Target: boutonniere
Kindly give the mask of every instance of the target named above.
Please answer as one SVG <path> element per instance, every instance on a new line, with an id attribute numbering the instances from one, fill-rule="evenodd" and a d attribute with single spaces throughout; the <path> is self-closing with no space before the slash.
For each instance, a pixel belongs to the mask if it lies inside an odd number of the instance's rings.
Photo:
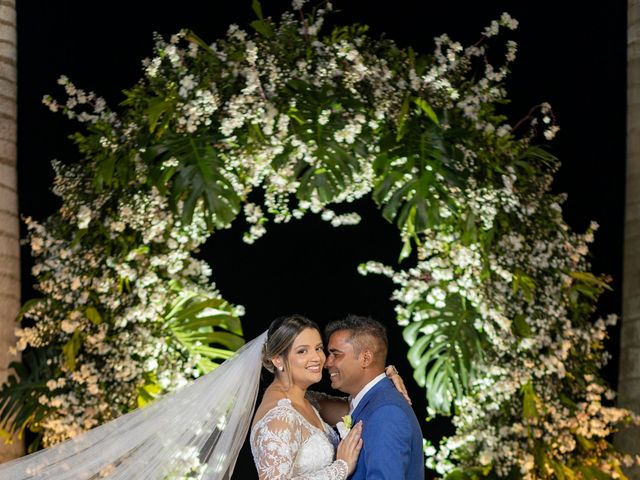
<path id="1" fill-rule="evenodd" d="M 338 422 L 336 425 L 340 438 L 344 439 L 349 432 L 353 425 L 353 421 L 351 415 L 346 415 L 342 417 L 342 421 Z"/>

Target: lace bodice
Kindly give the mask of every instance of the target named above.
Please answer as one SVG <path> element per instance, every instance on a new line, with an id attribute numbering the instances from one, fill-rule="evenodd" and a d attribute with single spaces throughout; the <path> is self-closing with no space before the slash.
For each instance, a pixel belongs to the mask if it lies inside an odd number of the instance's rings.
<path id="1" fill-rule="evenodd" d="M 337 434 L 326 423 L 322 422 L 323 430 L 319 429 L 306 420 L 302 414 L 295 410 L 288 399 L 282 399 L 253 426 L 250 436 L 251 449 L 260 480 L 346 480 L 348 473 L 347 463 L 342 460 L 334 460 L 335 447 L 339 440 Z"/>

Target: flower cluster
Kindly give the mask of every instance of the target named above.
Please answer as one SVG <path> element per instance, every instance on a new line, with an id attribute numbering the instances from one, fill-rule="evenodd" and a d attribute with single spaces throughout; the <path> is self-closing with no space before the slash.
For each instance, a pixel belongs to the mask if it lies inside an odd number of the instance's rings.
<path id="1" fill-rule="evenodd" d="M 585 234 L 573 234 L 562 219 L 561 199 L 548 193 L 549 183 L 544 174 L 526 187 L 517 175 L 502 180 L 505 197 L 512 201 L 491 202 L 484 192 L 489 192 L 475 176 L 451 198 L 457 205 L 466 205 L 476 218 L 479 234 L 463 238 L 465 233 L 443 222 L 433 229 L 423 230 L 416 266 L 402 272 L 373 261 L 361 266 L 361 272 L 388 275 L 398 287 L 393 293 L 399 325 L 405 326 L 405 336 L 413 345 L 408 355 L 418 369 L 433 370 L 442 385 L 448 362 L 468 363 L 453 381 L 466 385 L 447 399 L 453 403 L 455 434 L 443 440 L 438 450 L 427 443 L 427 466 L 444 476 L 457 469 L 498 476 L 532 479 L 567 475 L 572 472 L 595 475 L 602 471 L 616 479 L 622 466 L 640 463 L 640 459 L 616 452 L 606 439 L 625 423 L 640 423 L 640 418 L 629 411 L 611 406 L 615 394 L 597 374 L 610 358 L 603 345 L 609 326 L 616 324 L 616 315 L 593 322 L 594 301 L 608 283 L 590 273 L 586 256 L 598 225 L 593 222 Z M 428 395 L 438 395 L 438 384 L 424 379 L 432 415 L 449 407 Z M 476 356 L 471 353 L 475 340 L 487 344 Z M 430 339 L 426 348 L 420 338 Z M 479 195 L 486 201 L 475 202 Z M 446 342 L 446 348 L 436 349 Z"/>
<path id="2" fill-rule="evenodd" d="M 176 389 L 201 373 L 200 361 L 169 327 L 168 311 L 188 294 L 217 299 L 219 295 L 210 281 L 211 267 L 192 256 L 192 251 L 209 237 L 201 208 L 188 226 L 172 213 L 164 196 L 154 187 L 149 188 L 134 179 L 123 192 L 107 188 L 97 195 L 91 192 L 90 169 L 56 163 L 55 192 L 62 196 L 63 203 L 58 213 L 42 224 L 27 217 L 28 238 L 34 258 L 32 273 L 38 280 L 37 287 L 44 298 L 26 304 L 22 313 L 27 320 L 24 326 L 16 330 L 18 350 L 56 345 L 61 347 L 49 361 L 56 365 L 57 376 L 47 381 L 47 391 L 39 396 L 39 403 L 50 413 L 31 428 L 42 433 L 44 445 L 51 445 L 104 422 L 137 406 L 140 400 L 140 389 L 157 392 Z"/>

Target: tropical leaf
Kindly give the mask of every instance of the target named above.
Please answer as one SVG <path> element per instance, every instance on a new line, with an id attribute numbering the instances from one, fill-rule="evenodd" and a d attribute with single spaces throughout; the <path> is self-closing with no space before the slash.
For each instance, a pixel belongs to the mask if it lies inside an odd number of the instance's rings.
<path id="1" fill-rule="evenodd" d="M 175 100 L 168 99 L 163 96 L 153 97 L 148 100 L 148 105 L 145 112 L 148 120 L 149 133 L 154 133 L 161 118 L 164 116 L 164 120 L 160 125 L 160 134 L 167 127 L 172 115 L 171 115 L 175 107 Z"/>
<path id="2" fill-rule="evenodd" d="M 474 309 L 467 305 L 464 299 L 457 294 L 447 297 L 446 306 L 442 309 L 437 309 L 425 302 L 416 302 L 411 307 L 414 313 L 418 312 L 425 318 L 411 323 L 403 330 L 403 336 L 409 347 L 408 358 L 414 370 L 414 378 L 419 385 L 426 388 L 429 406 L 439 412 L 445 414 L 450 414 L 453 400 L 463 395 L 469 387 L 471 379 L 475 376 L 474 366 L 483 356 L 484 339 L 473 325 L 477 315 Z"/>
<path id="3" fill-rule="evenodd" d="M 613 477 L 593 466 L 582 465 L 573 469 L 580 473 L 582 477 L 586 480 L 611 480 L 615 477 Z"/>
<path id="4" fill-rule="evenodd" d="M 94 307 L 87 307 L 85 311 L 86 316 L 94 325 L 98 325 L 102 323 L 103 319 L 98 310 Z"/>
<path id="5" fill-rule="evenodd" d="M 532 384 L 530 382 L 521 387 L 521 390 L 523 398 L 523 418 L 528 419 L 532 419 L 538 417 L 538 409 L 537 405 L 539 401 Z"/>
<path id="6" fill-rule="evenodd" d="M 440 124 L 439 120 L 435 112 L 431 106 L 422 98 L 416 98 L 415 101 L 416 104 L 425 115 L 435 124 L 439 126 Z"/>
<path id="7" fill-rule="evenodd" d="M 76 367 L 76 357 L 82 346 L 83 339 L 80 330 L 76 330 L 73 334 L 71 338 L 63 345 L 62 350 L 63 355 L 64 363 L 69 370 L 74 371 Z"/>
<path id="8" fill-rule="evenodd" d="M 588 272 L 573 271 L 568 273 L 571 277 L 590 286 L 597 287 L 602 290 L 606 290 L 613 291 L 612 287 L 607 283 L 606 279 L 598 277 L 592 273 Z"/>
<path id="9" fill-rule="evenodd" d="M 340 113 L 347 109 L 351 111 L 359 111 L 363 108 L 362 103 L 351 95 L 342 93 L 327 85 L 319 87 L 298 79 L 287 82 L 287 87 L 297 98 L 296 106 L 287 112 L 294 121 L 290 125 L 298 137 L 308 142 L 313 142 L 317 147 L 314 154 L 316 160 L 311 164 L 304 159 L 298 159 L 294 171 L 294 176 L 300 183 L 296 196 L 302 200 L 309 200 L 316 191 L 322 201 L 329 202 L 347 187 L 353 180 L 354 174 L 362 168 L 358 154 L 365 152 L 359 140 L 347 146 L 335 140 L 335 133 L 346 125 Z M 316 121 L 323 110 L 331 111 L 331 120 L 322 126 Z M 274 168 L 289 156 L 287 151 L 286 156 L 282 156 L 274 161 Z"/>
<path id="10" fill-rule="evenodd" d="M 400 141 L 396 135 L 388 135 L 381 141 L 381 152 L 374 163 L 377 180 L 374 186 L 373 199 L 383 210 L 383 217 L 390 222 L 395 222 L 399 229 L 414 233 L 419 233 L 438 224 L 440 220 L 440 208 L 444 203 L 455 214 L 456 207 L 449 197 L 450 186 L 461 186 L 462 181 L 459 176 L 451 167 L 451 160 L 444 146 L 442 132 L 436 123 L 432 121 L 425 124 L 409 112 L 402 122 L 402 129 L 407 131 Z M 428 104 L 420 102 L 423 107 L 428 109 Z"/>
<path id="11" fill-rule="evenodd" d="M 162 392 L 162 388 L 158 382 L 156 375 L 152 373 L 145 373 L 144 377 L 145 381 L 144 385 L 138 387 L 137 391 L 138 393 L 137 399 L 137 403 L 138 407 L 143 407 L 156 399 L 158 395 Z"/>
<path id="12" fill-rule="evenodd" d="M 20 309 L 16 317 L 16 322 L 22 321 L 25 316 L 32 308 L 42 304 L 42 305 L 46 305 L 47 299 L 45 298 L 34 298 L 26 301 L 24 303 Z"/>
<path id="13" fill-rule="evenodd" d="M 169 191 L 169 198 L 176 211 L 181 201 L 183 206 L 181 213 L 182 221 L 190 224 L 195 210 L 200 200 L 207 213 L 205 218 L 210 228 L 220 228 L 230 223 L 238 215 L 241 200 L 227 176 L 233 175 L 230 171 L 223 175 L 224 164 L 210 138 L 205 136 L 172 134 L 166 136 L 153 152 L 158 154 L 156 164 L 150 175 L 153 182 L 161 191 Z M 167 169 L 162 163 L 169 158 L 175 158 L 179 163 L 178 167 Z"/>
<path id="14" fill-rule="evenodd" d="M 10 375 L 0 389 L 0 425 L 7 436 L 17 435 L 21 439 L 25 429 L 29 428 L 34 431 L 31 426 L 38 423 L 47 416 L 49 409 L 38 401 L 40 396 L 49 392 L 45 382 L 57 376 L 53 366 L 57 362 L 50 362 L 58 353 L 52 348 L 29 350 L 22 355 L 22 362 L 11 362 L 10 367 L 16 373 Z"/>
<path id="15" fill-rule="evenodd" d="M 213 298 L 198 294 L 193 294 L 184 296 L 172 306 L 165 316 L 166 324 L 174 339 L 193 355 L 199 357 L 198 366 L 204 374 L 218 366 L 220 360 L 225 360 L 233 356 L 234 352 L 244 344 L 240 320 L 233 312 L 231 305 L 221 298 Z"/>

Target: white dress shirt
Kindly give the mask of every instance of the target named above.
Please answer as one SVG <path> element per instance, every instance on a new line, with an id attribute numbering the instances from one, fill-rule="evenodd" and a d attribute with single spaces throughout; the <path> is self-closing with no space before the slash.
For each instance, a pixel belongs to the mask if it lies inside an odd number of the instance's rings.
<path id="1" fill-rule="evenodd" d="M 372 388 L 380 381 L 386 377 L 386 374 L 383 372 L 377 376 L 364 386 L 356 396 L 350 400 L 350 410 L 349 414 L 353 413 L 357 407 L 359 403 L 366 394 Z"/>

